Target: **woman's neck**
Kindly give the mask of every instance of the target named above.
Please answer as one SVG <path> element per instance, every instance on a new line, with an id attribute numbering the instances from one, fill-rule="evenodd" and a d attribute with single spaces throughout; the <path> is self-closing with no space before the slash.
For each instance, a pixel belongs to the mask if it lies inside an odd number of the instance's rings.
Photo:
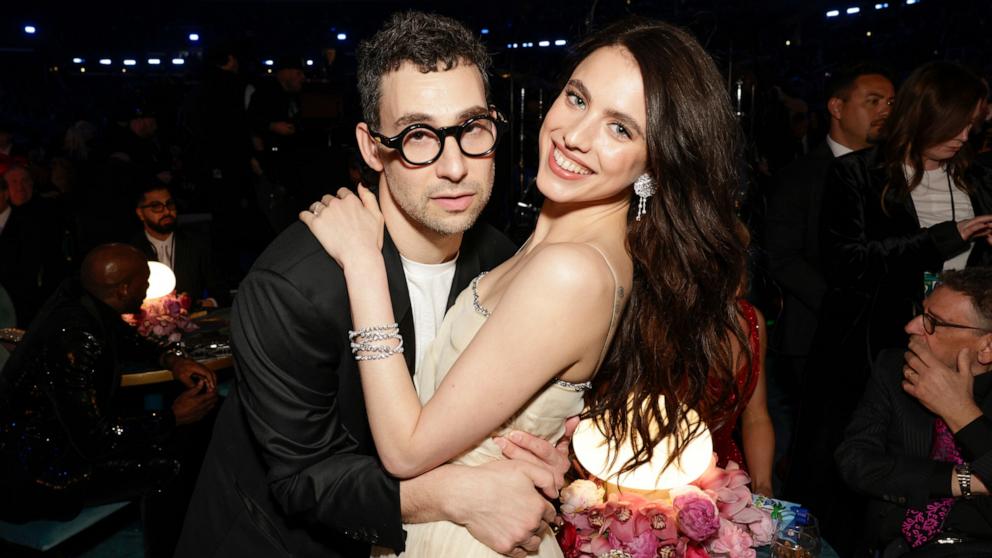
<path id="1" fill-rule="evenodd" d="M 558 203 L 551 200 L 545 200 L 538 218 L 536 226 L 527 250 L 528 251 L 539 243 L 570 242 L 583 242 L 594 239 L 600 239 L 605 234 L 616 234 L 622 239 L 626 233 L 630 200 L 626 197 L 610 202 L 582 203 Z"/>

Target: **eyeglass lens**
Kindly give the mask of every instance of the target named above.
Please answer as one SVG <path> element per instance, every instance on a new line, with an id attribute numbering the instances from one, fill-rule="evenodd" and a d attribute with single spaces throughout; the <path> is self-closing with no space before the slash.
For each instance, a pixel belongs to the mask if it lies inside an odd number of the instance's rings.
<path id="1" fill-rule="evenodd" d="M 150 203 L 142 207 L 150 210 L 155 213 L 162 213 L 165 209 L 174 210 L 176 209 L 176 203 L 172 200 L 167 201 L 169 202 L 163 203 L 158 201 Z"/>
<path id="2" fill-rule="evenodd" d="M 469 156 L 481 156 L 490 151 L 496 143 L 497 131 L 495 122 L 487 118 L 482 118 L 466 122 L 455 134 L 458 144 L 463 153 Z M 404 156 L 411 162 L 415 164 L 427 162 L 437 158 L 443 150 L 443 143 L 437 132 L 429 128 L 416 128 L 403 136 L 401 147 Z"/>

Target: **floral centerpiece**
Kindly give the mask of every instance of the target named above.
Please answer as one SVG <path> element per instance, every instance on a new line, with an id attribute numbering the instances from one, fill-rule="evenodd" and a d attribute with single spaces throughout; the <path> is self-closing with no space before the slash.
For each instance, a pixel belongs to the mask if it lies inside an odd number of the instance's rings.
<path id="1" fill-rule="evenodd" d="M 144 299 L 139 315 L 129 314 L 124 315 L 125 321 L 136 327 L 141 335 L 157 341 L 163 345 L 179 341 L 184 333 L 195 331 L 199 327 L 190 319 L 189 312 L 191 300 L 187 293 L 177 294 L 173 292 L 162 297 Z"/>
<path id="2" fill-rule="evenodd" d="M 700 477 L 690 484 L 670 489 L 662 499 L 633 492 L 607 493 L 601 481 L 576 480 L 563 489 L 561 495 L 561 513 L 565 524 L 558 534 L 558 540 L 566 558 L 707 558 L 711 557 L 752 558 L 756 556 L 755 547 L 771 544 L 775 536 L 776 527 L 768 511 L 753 506 L 748 474 L 731 461 L 726 469 L 715 467 L 715 463 Z"/>

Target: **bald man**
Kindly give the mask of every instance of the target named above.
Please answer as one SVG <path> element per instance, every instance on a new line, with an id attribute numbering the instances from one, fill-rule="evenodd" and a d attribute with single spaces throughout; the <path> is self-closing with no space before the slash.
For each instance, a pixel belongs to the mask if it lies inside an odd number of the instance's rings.
<path id="1" fill-rule="evenodd" d="M 217 404 L 216 378 L 210 370 L 174 352 L 164 354 L 161 348 L 140 336 L 121 319 L 121 314 L 138 311 L 148 286 L 149 267 L 139 250 L 124 244 L 99 245 L 84 258 L 79 279 L 67 279 L 45 305 L 4 368 L 0 380 L 0 519 L 70 518 L 85 505 L 133 499 L 165 485 L 180 473 L 181 462 L 159 448 L 171 445 L 178 428 L 201 421 Z M 126 410 L 119 390 L 121 369 L 126 365 L 170 368 L 184 387 L 169 409 L 154 412 Z M 158 536 L 168 521 L 157 520 L 150 532 L 146 525 L 146 544 L 153 538 L 149 554 L 171 555 L 169 535 Z"/>

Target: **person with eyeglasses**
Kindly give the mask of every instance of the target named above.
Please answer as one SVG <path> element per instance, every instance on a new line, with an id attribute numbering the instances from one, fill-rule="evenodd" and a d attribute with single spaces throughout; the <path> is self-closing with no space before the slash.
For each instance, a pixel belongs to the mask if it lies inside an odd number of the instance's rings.
<path id="1" fill-rule="evenodd" d="M 851 499 L 831 486 L 838 483 L 837 472 L 828 458 L 843 437 L 843 429 L 868 381 L 872 363 L 882 349 L 906 344 L 903 328 L 936 276 L 942 271 L 992 264 L 992 169 L 976 163 L 967 139 L 983 98 L 989 93 L 986 84 L 966 67 L 941 60 L 918 67 L 899 88 L 891 112 L 882 129 L 882 140 L 874 147 L 834 159 L 827 174 L 820 217 L 821 258 L 827 286 L 805 374 L 798 428 L 786 498 L 805 503 L 820 520 L 821 533 L 843 554 L 857 528 L 849 511 Z"/>
<path id="2" fill-rule="evenodd" d="M 236 369 L 236 384 L 222 406 L 177 551 L 176 556 L 233 556 L 368 557 L 372 544 L 401 551 L 410 538 L 403 525 L 444 520 L 464 526 L 495 553 L 523 552 L 536 530 L 545 528 L 555 514 L 542 489 L 553 496 L 569 464 L 566 454 L 547 441 L 521 434 L 519 452 L 532 447 L 535 453 L 482 466 L 446 465 L 414 478 L 398 479 L 383 469 L 374 449 L 357 369 L 348 344 L 348 329 L 353 329 L 343 273 L 301 222 L 286 229 L 262 254 L 240 286 L 233 306 L 231 330 Z M 459 292 L 478 274 L 499 264 L 515 251 L 511 243 L 491 226 L 476 222 L 492 192 L 495 175 L 495 150 L 502 134 L 498 113 L 489 105 L 488 56 L 477 35 L 455 20 L 430 13 L 395 13 L 378 32 L 359 47 L 358 87 L 364 115 L 355 132 L 365 160 L 377 174 L 375 183 L 387 222 L 383 251 L 399 329 L 407 340 L 403 356 L 413 371 Z"/>
<path id="3" fill-rule="evenodd" d="M 177 204 L 169 187 L 153 179 L 145 183 L 136 197 L 135 213 L 142 226 L 142 230 L 134 235 L 129 243 L 143 253 L 149 261 L 159 261 L 172 269 L 176 277 L 176 293 L 188 293 L 197 306 L 213 308 L 230 303 L 228 291 L 222 283 L 208 237 L 178 228 Z"/>
<path id="4" fill-rule="evenodd" d="M 868 387 L 834 456 L 845 482 L 870 498 L 863 519 L 867 524 L 868 543 L 885 558 L 903 555 L 922 558 L 946 556 L 992 557 L 992 502 L 988 487 L 992 485 L 992 274 L 990 266 L 945 272 L 932 294 L 923 303 L 921 312 L 904 327 L 910 339 L 908 347 L 883 350 L 874 365 Z"/>

